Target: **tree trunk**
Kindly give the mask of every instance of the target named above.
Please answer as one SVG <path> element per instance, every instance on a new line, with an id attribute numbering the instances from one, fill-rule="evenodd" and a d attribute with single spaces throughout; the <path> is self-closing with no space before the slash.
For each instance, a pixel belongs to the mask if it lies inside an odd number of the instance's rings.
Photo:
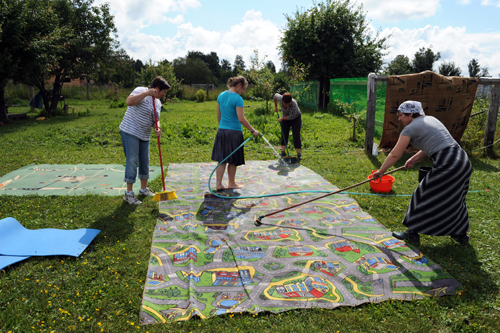
<path id="1" fill-rule="evenodd" d="M 56 109 L 60 98 L 62 89 L 63 83 L 65 79 L 65 75 L 63 73 L 61 76 L 57 75 L 55 78 L 53 86 L 51 102 L 49 111 L 52 111 Z"/>
<path id="2" fill-rule="evenodd" d="M 5 97 L 4 92 L 5 94 L 5 89 L 6 83 L 2 81 L 1 83 L 0 81 L 0 122 L 4 123 L 8 123 L 7 110 L 5 104 Z"/>
<path id="3" fill-rule="evenodd" d="M 30 104 L 33 100 L 34 96 L 34 91 L 33 86 L 30 85 L 29 88 L 30 100 Z M 35 109 L 34 104 L 31 104 L 31 112 L 34 112 Z"/>

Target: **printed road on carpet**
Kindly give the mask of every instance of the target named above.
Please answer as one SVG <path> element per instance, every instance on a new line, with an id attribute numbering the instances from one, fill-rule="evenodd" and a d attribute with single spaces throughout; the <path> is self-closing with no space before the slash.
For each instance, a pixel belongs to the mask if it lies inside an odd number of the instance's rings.
<path id="1" fill-rule="evenodd" d="M 306 190 L 321 190 L 334 191 L 339 189 L 303 165 L 280 165 L 272 161 L 251 161 L 237 169 L 237 182 L 246 185 L 240 190 L 216 192 L 239 198 L 222 199 L 210 194 L 207 183 L 215 164 L 170 164 L 166 181 L 176 192 L 180 199 L 160 202 L 159 214 L 154 234 L 141 311 L 141 324 L 187 320 L 195 315 L 205 319 L 219 314 L 249 311 L 254 312 L 268 311 L 277 312 L 298 308 L 353 306 L 368 302 L 378 302 L 389 299 L 409 299 L 455 294 L 462 290 L 460 284 L 442 268 L 414 247 L 392 237 L 391 232 L 369 215 L 361 210 L 357 202 L 346 194 L 337 194 L 264 218 L 260 227 L 253 225 L 256 217 L 320 196 L 320 193 L 303 193 L 269 197 L 247 198 L 242 197 Z M 210 187 L 215 188 L 215 174 Z"/>
<path id="2" fill-rule="evenodd" d="M 108 165 L 88 165 L 84 164 L 72 165 L 54 165 L 44 164 L 36 165 L 32 164 L 9 173 L 0 178 L 0 194 L 21 196 L 34 194 L 41 195 L 79 195 L 94 194 L 114 196 L 123 195 L 126 190 L 126 185 L 124 181 L 125 166 L 116 164 Z M 161 172 L 160 166 L 150 166 L 150 179 L 156 178 Z"/>

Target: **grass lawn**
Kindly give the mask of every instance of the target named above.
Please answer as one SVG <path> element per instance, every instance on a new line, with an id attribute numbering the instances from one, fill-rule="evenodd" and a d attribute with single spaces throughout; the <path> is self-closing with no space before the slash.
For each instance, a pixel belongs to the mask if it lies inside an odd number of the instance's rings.
<path id="1" fill-rule="evenodd" d="M 47 228 L 96 228 L 102 231 L 80 257 L 33 257 L 0 271 L 0 332 L 7 332 L 239 332 L 500 332 L 500 208 L 500 161 L 481 157 L 481 149 L 470 154 L 474 168 L 470 189 L 467 201 L 471 223 L 471 246 L 460 246 L 449 237 L 422 236 L 422 243 L 419 247 L 429 258 L 443 267 L 463 285 L 462 295 L 409 301 L 393 301 L 327 310 L 316 309 L 294 310 L 278 314 L 228 314 L 205 320 L 194 319 L 180 323 L 139 326 L 139 313 L 158 208 L 158 204 L 149 199 L 139 206 L 130 206 L 119 197 L 95 196 L 0 196 L 0 218 L 13 217 L 28 229 Z M 125 108 L 110 108 L 110 101 L 90 101 L 68 100 L 78 116 L 55 117 L 36 122 L 36 114 L 30 114 L 31 119 L 0 126 L 0 177 L 28 164 L 110 164 L 125 163 L 118 127 L 125 112 Z M 368 158 L 363 152 L 363 136 L 359 135 L 358 142 L 351 142 L 352 125 L 342 118 L 303 110 L 303 164 L 340 188 L 362 181 L 383 162 L 386 154 Z M 166 105 L 161 117 L 163 135 L 161 141 L 164 164 L 173 163 L 208 162 L 217 127 L 215 102 L 180 102 Z M 401 224 L 410 198 L 352 194 L 364 211 L 368 212 L 390 230 L 405 230 Z M 274 145 L 278 144 L 279 129 L 275 115 L 256 115 L 259 102 L 246 102 L 250 107 L 246 112 L 250 123 Z M 395 173 L 394 194 L 411 194 L 418 184 L 418 170 L 412 169 Z M 260 138 L 246 146 L 246 160 L 275 159 L 273 154 Z M 156 140 L 151 140 L 151 165 L 159 165 Z M 161 191 L 161 179 L 157 178 L 150 184 L 154 191 Z M 359 193 L 371 193 L 367 184 L 351 190 Z M 395 167 L 402 166 L 408 154 Z"/>

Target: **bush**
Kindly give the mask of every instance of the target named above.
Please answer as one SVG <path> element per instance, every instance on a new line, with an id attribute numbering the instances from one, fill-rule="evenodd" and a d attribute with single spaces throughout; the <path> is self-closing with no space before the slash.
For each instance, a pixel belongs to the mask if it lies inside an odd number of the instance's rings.
<path id="1" fill-rule="evenodd" d="M 118 101 L 111 101 L 110 106 L 110 108 L 122 108 L 126 107 L 126 102 L 125 100 L 122 100 Z"/>
<path id="2" fill-rule="evenodd" d="M 482 113 L 477 115 L 470 118 L 465 131 L 460 141 L 462 147 L 466 150 L 470 151 L 481 148 L 483 146 L 484 134 L 485 133 L 487 116 L 489 105 L 489 96 L 486 98 L 476 98 L 473 107 L 471 114 L 477 113 L 481 111 L 486 111 Z M 500 136 L 499 135 L 498 129 L 500 122 L 497 124 L 497 128 L 496 137 Z"/>
<path id="3" fill-rule="evenodd" d="M 196 92 L 195 97 L 197 102 L 204 102 L 206 99 L 206 92 L 204 90 L 200 89 Z"/>

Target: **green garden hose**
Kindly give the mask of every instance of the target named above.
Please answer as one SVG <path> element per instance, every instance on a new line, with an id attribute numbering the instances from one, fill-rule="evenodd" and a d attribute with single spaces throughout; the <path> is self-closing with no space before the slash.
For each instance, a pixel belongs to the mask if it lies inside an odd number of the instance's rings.
<path id="1" fill-rule="evenodd" d="M 223 160 L 217 165 L 211 173 L 208 182 L 208 186 L 209 190 L 214 196 L 225 199 L 244 199 L 255 198 L 268 197 L 285 195 L 303 193 L 329 193 L 332 191 L 320 190 L 307 190 L 297 191 L 285 192 L 270 194 L 254 196 L 224 196 L 216 194 L 211 188 L 210 184 L 213 174 L 221 164 L 222 164 L 239 149 L 243 147 L 246 143 L 252 139 L 251 137 L 246 140 L 230 154 Z M 260 136 L 264 136 L 261 133 Z"/>

